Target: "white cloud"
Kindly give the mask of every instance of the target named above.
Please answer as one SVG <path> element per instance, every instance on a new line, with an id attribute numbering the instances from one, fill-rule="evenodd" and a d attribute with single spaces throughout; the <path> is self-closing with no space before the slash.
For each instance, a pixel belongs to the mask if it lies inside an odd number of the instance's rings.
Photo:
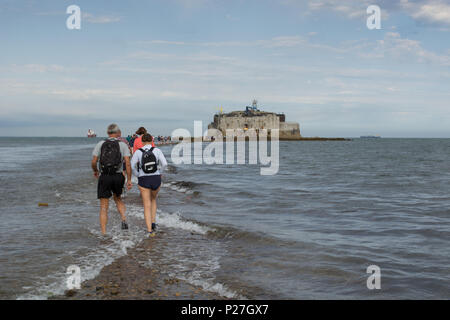
<path id="1" fill-rule="evenodd" d="M 403 38 L 398 32 L 393 31 L 385 32 L 385 38 L 377 41 L 359 40 L 346 41 L 342 42 L 338 45 L 334 46 L 316 42 L 309 38 L 296 35 L 292 36 L 280 36 L 269 39 L 242 41 L 202 42 L 185 42 L 162 40 L 140 41 L 139 44 L 160 45 L 170 45 L 200 47 L 227 47 L 282 48 L 309 48 L 315 50 L 350 56 L 356 55 L 360 57 L 369 59 L 390 57 L 401 58 L 408 58 L 415 63 L 431 63 L 442 66 L 450 66 L 450 50 L 446 53 L 442 54 L 438 54 L 428 50 L 423 47 L 420 41 Z M 140 53 L 143 59 L 146 55 L 150 58 L 157 58 L 159 54 L 147 53 Z M 223 61 L 224 57 L 214 56 L 217 61 Z M 209 60 L 214 57 L 204 57 Z"/>
<path id="2" fill-rule="evenodd" d="M 113 23 L 121 21 L 121 17 L 114 15 L 98 15 L 87 12 L 82 11 L 81 9 L 81 14 L 82 22 L 84 21 L 89 23 L 98 24 L 102 24 Z M 67 14 L 63 11 L 50 11 L 46 12 L 36 12 L 33 14 L 40 16 L 54 16 L 63 15 Z"/>
<path id="3" fill-rule="evenodd" d="M 54 64 L 50 65 L 38 64 L 32 64 L 18 65 L 14 64 L 4 69 L 4 70 L 8 72 L 29 73 L 39 73 L 56 72 L 60 72 L 67 71 L 67 68 L 63 67 L 64 66 Z"/>
<path id="4" fill-rule="evenodd" d="M 181 41 L 159 40 L 140 41 L 138 44 L 149 45 L 164 45 L 187 46 L 216 47 L 253 47 L 257 46 L 268 47 L 292 47 L 307 43 L 303 37 L 296 35 L 293 36 L 281 36 L 263 40 L 236 41 L 229 41 L 207 42 L 189 42 Z"/>
<path id="5" fill-rule="evenodd" d="M 376 1 L 368 0 L 309 0 L 305 9 L 304 1 L 298 0 L 283 0 L 283 4 L 292 6 L 302 11 L 306 10 L 308 14 L 312 14 L 317 11 L 326 10 L 333 11 L 350 19 L 357 19 L 367 17 L 366 8 L 370 5 L 378 5 L 382 9 L 381 18 L 384 20 L 388 18 L 392 12 L 402 12 L 410 16 L 414 19 L 418 21 L 439 25 L 450 26 L 450 3 L 446 0 L 380 0 Z M 448 31 L 450 29 L 442 28 L 441 31 Z"/>
<path id="6" fill-rule="evenodd" d="M 351 19 L 359 19 L 367 17 L 367 13 L 366 10 L 369 5 L 376 4 L 369 0 L 345 0 L 347 1 L 339 0 L 312 0 L 308 2 L 308 7 L 310 11 L 326 10 L 330 10 L 338 13 L 347 17 Z M 383 19 L 388 16 L 388 12 L 384 11 L 381 5 Z"/>
<path id="7" fill-rule="evenodd" d="M 154 44 L 171 45 L 189 45 L 193 43 L 191 43 L 180 41 L 160 40 L 150 40 L 148 41 L 139 41 L 138 44 Z"/>
<path id="8" fill-rule="evenodd" d="M 112 15 L 96 15 L 86 12 L 82 12 L 82 22 L 85 21 L 95 24 L 103 24 L 119 22 L 121 19 L 120 17 Z"/>
<path id="9" fill-rule="evenodd" d="M 402 38 L 399 33 L 393 32 L 387 32 L 384 40 L 379 41 L 380 48 L 387 56 L 391 56 L 396 58 L 404 60 L 410 58 L 419 63 L 431 63 L 436 65 L 445 66 L 450 66 L 450 55 L 446 54 L 440 55 L 426 49 L 421 45 L 420 41 Z"/>
<path id="10" fill-rule="evenodd" d="M 410 12 L 411 16 L 415 19 L 422 21 L 440 24 L 450 25 L 450 4 L 443 1 L 437 0 L 431 0 L 416 2 L 411 2 L 407 0 L 401 0 L 400 2 L 403 8 Z"/>
<path id="11" fill-rule="evenodd" d="M 174 0 L 178 3 L 187 8 L 191 8 L 200 7 L 205 5 L 211 2 L 211 0 Z"/>

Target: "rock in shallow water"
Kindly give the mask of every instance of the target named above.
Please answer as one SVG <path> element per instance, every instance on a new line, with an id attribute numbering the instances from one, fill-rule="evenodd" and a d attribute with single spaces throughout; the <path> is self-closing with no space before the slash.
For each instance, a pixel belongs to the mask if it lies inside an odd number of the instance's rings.
<path id="1" fill-rule="evenodd" d="M 72 289 L 70 290 L 65 291 L 65 296 L 68 297 L 72 297 L 76 295 L 77 291 Z"/>

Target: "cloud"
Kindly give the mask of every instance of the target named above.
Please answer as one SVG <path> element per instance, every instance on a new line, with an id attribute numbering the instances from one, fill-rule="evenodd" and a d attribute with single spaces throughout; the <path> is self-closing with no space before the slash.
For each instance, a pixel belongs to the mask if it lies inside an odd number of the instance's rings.
<path id="1" fill-rule="evenodd" d="M 366 5 L 365 8 L 363 3 L 367 1 L 351 2 L 347 1 L 347 4 L 345 1 L 329 0 L 321 0 L 317 1 L 310 1 L 308 5 L 310 10 L 314 11 L 318 10 L 322 10 L 326 9 L 335 11 L 344 15 L 350 18 L 359 18 L 367 15 L 364 9 L 368 7 Z"/>
<path id="2" fill-rule="evenodd" d="M 403 13 L 410 16 L 415 20 L 423 23 L 432 24 L 439 26 L 450 26 L 450 4 L 445 0 L 380 0 L 376 1 L 368 0 L 312 0 L 308 1 L 306 7 L 304 1 L 296 0 L 284 0 L 282 3 L 296 8 L 309 14 L 319 11 L 332 11 L 350 19 L 358 19 L 367 17 L 366 8 L 370 5 L 378 5 L 382 11 L 381 15 L 382 19 L 387 19 L 393 13 Z M 444 28 L 443 30 L 450 30 Z"/>
<path id="3" fill-rule="evenodd" d="M 171 45 L 180 45 L 178 46 L 187 45 L 195 45 L 195 43 L 191 43 L 182 41 L 178 41 L 162 40 L 151 40 L 147 41 L 138 41 L 137 44 L 143 44 L 141 45 L 152 44 Z"/>
<path id="4" fill-rule="evenodd" d="M 242 41 L 202 42 L 185 42 L 165 40 L 140 41 L 139 44 L 150 45 L 166 45 L 181 46 L 204 47 L 246 47 L 275 49 L 284 48 L 308 48 L 322 52 L 329 52 L 337 54 L 343 54 L 367 59 L 391 57 L 402 59 L 404 61 L 407 56 L 415 63 L 431 63 L 442 66 L 450 66 L 450 50 L 446 53 L 442 54 L 438 54 L 428 50 L 423 47 L 420 41 L 404 38 L 397 32 L 390 31 L 385 33 L 384 39 L 376 41 L 360 40 L 344 41 L 337 45 L 329 45 L 312 41 L 311 37 L 304 37 L 296 35 L 292 36 L 280 36 L 269 39 Z M 161 57 L 161 54 L 157 54 L 141 52 L 135 54 L 135 58 L 142 58 L 146 57 L 153 59 Z M 223 61 L 224 57 L 216 57 L 217 61 Z M 169 56 L 163 55 L 164 59 Z M 205 57 L 209 59 L 212 57 Z"/>
<path id="5" fill-rule="evenodd" d="M 401 0 L 400 2 L 402 7 L 409 12 L 412 17 L 417 20 L 425 22 L 438 24 L 442 24 L 450 26 L 450 4 L 444 2 L 439 0 L 429 0 L 425 1 L 411 2 L 407 0 Z"/>
<path id="6" fill-rule="evenodd" d="M 82 23 L 85 22 L 96 24 L 104 24 L 113 23 L 121 21 L 121 17 L 114 15 L 98 15 L 87 12 L 84 12 L 82 8 L 81 11 L 81 15 Z M 48 11 L 46 12 L 35 12 L 34 15 L 41 16 L 60 16 L 67 15 L 65 11 Z"/>
<path id="7" fill-rule="evenodd" d="M 67 71 L 67 68 L 63 66 L 54 64 L 49 65 L 41 64 L 29 64 L 21 65 L 13 64 L 9 66 L 8 67 L 2 68 L 5 72 L 20 73 L 39 73 L 56 72 L 60 72 Z"/>
<path id="8" fill-rule="evenodd" d="M 112 15 L 96 15 L 86 12 L 82 12 L 81 17 L 82 17 L 82 21 L 86 21 L 90 23 L 97 24 L 103 24 L 119 22 L 121 19 L 120 17 Z"/>
<path id="9" fill-rule="evenodd" d="M 421 45 L 420 41 L 403 38 L 396 32 L 387 32 L 384 39 L 377 42 L 377 48 L 375 48 L 374 53 L 378 53 L 383 57 L 392 57 L 404 61 L 409 58 L 418 63 L 429 63 L 441 66 L 450 66 L 450 54 L 437 54 L 431 51 L 427 50 Z"/>
<path id="10" fill-rule="evenodd" d="M 175 2 L 187 8 L 192 8 L 201 7 L 211 2 L 211 0 L 175 0 Z"/>
<path id="11" fill-rule="evenodd" d="M 314 14 L 314 12 L 327 10 L 335 12 L 350 19 L 359 19 L 366 18 L 367 14 L 366 10 L 369 5 L 378 4 L 373 1 L 369 0 L 311 0 L 307 2 L 306 8 L 303 8 L 304 1 L 286 0 L 282 3 L 289 5 L 298 7 L 302 10 L 306 10 L 308 14 Z M 388 7 L 380 5 L 382 12 L 382 18 L 384 19 L 388 17 L 388 12 L 383 9 Z"/>
<path id="12" fill-rule="evenodd" d="M 181 41 L 159 40 L 139 41 L 138 44 L 145 45 L 162 45 L 185 46 L 214 47 L 263 47 L 272 48 L 289 47 L 293 47 L 306 44 L 307 42 L 305 38 L 297 35 L 292 36 L 280 36 L 269 39 L 258 40 L 240 41 L 228 41 L 206 42 L 189 42 Z"/>

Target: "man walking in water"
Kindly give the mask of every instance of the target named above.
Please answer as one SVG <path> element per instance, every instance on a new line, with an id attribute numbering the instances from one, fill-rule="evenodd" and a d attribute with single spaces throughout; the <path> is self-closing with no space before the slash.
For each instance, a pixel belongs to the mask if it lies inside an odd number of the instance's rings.
<path id="1" fill-rule="evenodd" d="M 130 151 L 126 144 L 119 140 L 120 130 L 117 124 L 110 124 L 107 129 L 108 139 L 99 142 L 95 147 L 93 151 L 93 157 L 91 165 L 95 176 L 98 180 L 97 196 L 100 201 L 100 222 L 102 235 L 106 233 L 106 228 L 108 217 L 109 198 L 113 195 L 114 200 L 122 219 L 122 229 L 128 229 L 125 213 L 126 210 L 125 205 L 121 197 L 126 177 L 122 174 L 123 170 L 123 164 L 124 160 L 127 177 L 127 187 L 129 191 L 132 187 L 131 178 Z M 97 163 L 100 162 L 100 173 Z"/>

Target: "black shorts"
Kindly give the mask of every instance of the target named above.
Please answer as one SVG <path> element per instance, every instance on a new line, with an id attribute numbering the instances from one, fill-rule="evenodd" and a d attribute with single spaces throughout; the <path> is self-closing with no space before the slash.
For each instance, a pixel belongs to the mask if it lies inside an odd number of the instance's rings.
<path id="1" fill-rule="evenodd" d="M 113 193 L 118 197 L 120 197 L 122 193 L 125 181 L 125 176 L 121 173 L 117 173 L 112 175 L 103 175 L 105 174 L 100 175 L 98 182 L 98 199 L 105 198 L 109 199 Z"/>
<path id="2" fill-rule="evenodd" d="M 161 175 L 152 175 L 150 176 L 143 176 L 138 178 L 138 185 L 144 188 L 150 189 L 152 190 L 156 190 L 160 187 L 161 183 Z"/>

